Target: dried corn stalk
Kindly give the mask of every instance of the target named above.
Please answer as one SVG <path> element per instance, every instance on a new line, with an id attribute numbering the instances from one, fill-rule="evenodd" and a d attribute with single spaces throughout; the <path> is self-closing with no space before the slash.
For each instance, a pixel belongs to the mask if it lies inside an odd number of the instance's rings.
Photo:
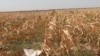
<path id="1" fill-rule="evenodd" d="M 64 23 L 66 24 L 62 26 L 64 27 L 61 29 L 62 31 L 61 37 L 60 48 L 63 54 L 65 51 L 68 56 L 69 54 L 70 49 L 74 46 L 74 44 L 71 34 L 70 34 L 66 25 L 67 25 L 65 21 Z"/>
<path id="2" fill-rule="evenodd" d="M 55 32 L 56 26 L 56 18 L 54 16 L 51 20 L 50 18 L 48 24 L 47 22 L 47 26 L 46 29 L 47 27 L 45 34 L 46 32 L 45 36 L 46 35 L 44 42 L 44 50 L 48 52 L 48 53 L 50 56 L 52 52 L 53 54 L 53 50 L 55 50 L 55 43 L 56 45 L 55 41 L 54 37 L 55 39 L 54 35 L 57 33 Z"/>

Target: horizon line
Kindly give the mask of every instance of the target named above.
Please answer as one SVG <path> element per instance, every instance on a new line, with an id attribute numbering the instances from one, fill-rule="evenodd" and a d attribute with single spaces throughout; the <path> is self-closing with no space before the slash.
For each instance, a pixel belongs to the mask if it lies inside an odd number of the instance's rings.
<path id="1" fill-rule="evenodd" d="M 1 12 L 25 12 L 38 11 L 49 11 L 56 10 L 60 10 L 73 9 L 93 9 L 100 8 L 100 7 L 80 7 L 74 8 L 75 7 L 71 8 L 66 8 L 54 9 L 37 9 L 25 10 L 14 10 L 4 11 L 0 11 Z"/>

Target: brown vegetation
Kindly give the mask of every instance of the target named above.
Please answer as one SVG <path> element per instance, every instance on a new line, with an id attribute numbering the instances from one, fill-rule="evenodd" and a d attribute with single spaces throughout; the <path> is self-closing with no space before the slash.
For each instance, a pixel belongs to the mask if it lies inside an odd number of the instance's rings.
<path id="1" fill-rule="evenodd" d="M 49 56 L 82 56 L 82 55 L 89 56 L 95 56 L 99 51 L 98 52 L 99 48 L 98 40 L 100 37 L 100 9 L 98 8 L 94 9 L 74 9 L 60 10 L 42 11 L 24 12 L 18 12 L 0 13 L 0 47 L 5 48 L 12 49 L 16 50 L 24 48 L 30 48 L 43 49 L 44 52 L 48 53 Z M 20 46 L 20 45 L 24 45 L 24 46 Z M 26 44 L 28 46 L 25 46 Z M 28 45 L 29 44 L 31 45 Z M 35 44 L 37 45 L 34 45 Z M 43 44 L 45 45 L 42 45 Z M 40 46 L 37 46 L 38 45 Z"/>

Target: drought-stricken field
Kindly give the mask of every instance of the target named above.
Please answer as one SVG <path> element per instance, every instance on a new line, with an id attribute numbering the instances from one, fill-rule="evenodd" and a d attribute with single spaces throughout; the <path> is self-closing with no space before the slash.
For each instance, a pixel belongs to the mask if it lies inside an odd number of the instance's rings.
<path id="1" fill-rule="evenodd" d="M 39 11 L 21 12 L 1 12 L 0 15 L 0 56 L 24 56 L 22 49 L 26 48 L 41 49 L 45 52 L 48 53 L 49 56 L 84 56 L 93 56 L 100 55 L 100 8 L 92 8 L 90 9 L 75 9 L 57 10 Z"/>

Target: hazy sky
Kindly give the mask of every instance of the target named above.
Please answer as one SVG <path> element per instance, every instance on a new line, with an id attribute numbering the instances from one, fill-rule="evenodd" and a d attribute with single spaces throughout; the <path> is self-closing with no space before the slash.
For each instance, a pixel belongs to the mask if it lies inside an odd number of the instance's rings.
<path id="1" fill-rule="evenodd" d="M 14 11 L 19 10 L 17 11 L 24 10 L 35 10 L 48 9 L 56 9 L 69 8 L 78 8 L 91 7 L 100 7 L 100 0 L 0 0 L 0 11 Z"/>

